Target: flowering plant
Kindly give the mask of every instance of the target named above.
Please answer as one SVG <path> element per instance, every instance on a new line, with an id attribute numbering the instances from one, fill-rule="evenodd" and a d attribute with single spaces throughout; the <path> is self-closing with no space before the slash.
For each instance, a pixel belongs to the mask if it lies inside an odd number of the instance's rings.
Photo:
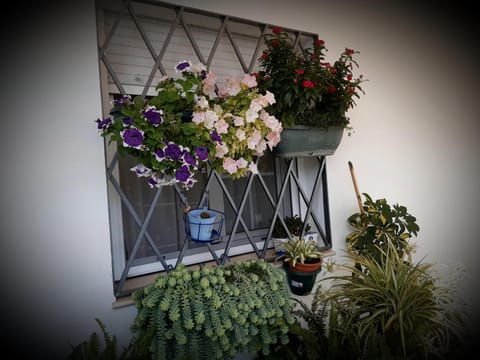
<path id="1" fill-rule="evenodd" d="M 119 153 L 133 155 L 139 162 L 132 170 L 140 177 L 146 177 L 150 186 L 154 187 L 179 182 L 187 189 L 194 185 L 196 172 L 205 170 L 208 162 L 212 168 L 220 172 L 229 174 L 234 178 L 244 177 L 250 172 L 256 173 L 256 159 L 264 154 L 267 146 L 271 149 L 279 143 L 282 124 L 264 109 L 276 102 L 273 94 L 267 91 L 263 96 L 259 91 L 255 77 L 245 74 L 243 79 L 231 78 L 227 79 L 225 88 L 218 89 L 215 73 L 208 72 L 202 64 L 193 65 L 187 61 L 182 61 L 176 67 L 176 71 L 182 75 L 178 78 L 163 78 L 156 87 L 157 95 L 148 100 L 137 97 L 133 99 L 129 96 L 125 96 L 115 102 L 118 116 L 113 118 L 97 119 L 97 126 L 103 136 L 111 135 L 110 140 L 118 142 Z"/>
<path id="2" fill-rule="evenodd" d="M 267 47 L 259 59 L 262 70 L 258 74 L 258 82 L 260 89 L 270 91 L 275 95 L 276 103 L 268 108 L 269 112 L 280 119 L 285 127 L 300 124 L 324 128 L 335 127 L 350 128 L 349 119 L 346 115 L 347 110 L 356 105 L 355 98 L 360 98 L 360 93 L 364 93 L 361 84 L 365 80 L 362 75 L 355 79 L 352 72 L 353 64 L 358 68 L 358 63 L 352 58 L 357 51 L 347 48 L 341 53 L 339 58 L 332 64 L 325 60 L 326 47 L 324 40 L 316 40 L 312 48 L 308 48 L 301 51 L 295 49 L 293 40 L 282 28 L 276 27 L 271 34 L 265 34 L 265 40 Z"/>

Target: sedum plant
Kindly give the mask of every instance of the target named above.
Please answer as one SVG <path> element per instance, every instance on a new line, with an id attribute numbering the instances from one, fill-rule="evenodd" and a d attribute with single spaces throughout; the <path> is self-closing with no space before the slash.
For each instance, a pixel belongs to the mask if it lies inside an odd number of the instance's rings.
<path id="1" fill-rule="evenodd" d="M 138 335 L 136 339 L 136 349 L 145 349 L 145 358 L 160 359 L 222 359 L 233 358 L 236 354 L 261 352 L 268 353 L 272 344 L 288 342 L 288 338 L 286 334 L 294 319 L 291 313 L 292 305 L 289 299 L 290 295 L 283 271 L 262 260 L 252 260 L 240 263 L 235 263 L 210 269 L 189 270 L 182 264 L 166 275 L 160 277 L 151 285 L 134 293 L 134 298 L 138 313 L 132 328 Z"/>

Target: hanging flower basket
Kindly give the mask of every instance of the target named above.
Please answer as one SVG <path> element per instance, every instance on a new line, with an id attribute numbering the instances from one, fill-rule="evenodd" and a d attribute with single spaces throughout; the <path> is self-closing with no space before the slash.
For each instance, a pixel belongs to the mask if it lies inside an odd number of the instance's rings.
<path id="1" fill-rule="evenodd" d="M 181 61 L 176 67 L 175 71 L 182 74 L 180 78 L 164 78 L 157 86 L 157 95 L 148 100 L 138 96 L 133 99 L 127 95 L 115 100 L 114 118 L 96 119 L 97 127 L 102 135 L 117 143 L 119 155 L 130 154 L 137 160 L 137 165 L 131 169 L 137 176 L 146 178 L 150 187 L 158 187 L 165 184 L 165 178 L 180 184 L 187 190 L 197 182 L 196 174 L 205 171 L 207 165 L 220 173 L 227 174 L 236 179 L 258 172 L 256 165 L 257 159 L 263 156 L 267 149 L 271 150 L 278 144 L 283 127 L 279 120 L 267 112 L 266 108 L 276 102 L 271 92 L 260 93 L 255 76 L 246 74 L 240 78 L 227 78 L 225 87 L 218 87 L 215 74 L 207 71 L 203 64 L 192 65 L 189 61 Z"/>

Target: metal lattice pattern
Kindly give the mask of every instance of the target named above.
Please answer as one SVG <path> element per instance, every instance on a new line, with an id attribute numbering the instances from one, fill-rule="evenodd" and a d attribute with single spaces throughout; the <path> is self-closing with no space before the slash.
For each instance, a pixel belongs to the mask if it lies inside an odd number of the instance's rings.
<path id="1" fill-rule="evenodd" d="M 152 1 L 126 1 L 118 8 L 118 2 L 104 0 L 96 2 L 99 16 L 99 61 L 108 77 L 107 84 L 102 84 L 110 96 L 114 94 L 147 96 L 153 94 L 156 81 L 162 76 L 172 76 L 167 69 L 174 69 L 172 62 L 183 60 L 179 56 L 193 55 L 209 69 L 218 73 L 230 73 L 235 66 L 240 73 L 251 73 L 255 71 L 258 57 L 264 46 L 263 35 L 274 26 L 228 16 Z M 238 205 L 234 200 L 220 174 L 210 170 L 198 207 L 208 205 L 208 195 L 214 181 L 218 184 L 234 213 L 233 227 L 226 239 L 220 255 L 207 243 L 207 247 L 217 264 L 224 264 L 227 260 L 238 229 L 242 230 L 257 257 L 264 258 L 269 245 L 274 223 L 277 218 L 285 225 L 281 216 L 281 204 L 293 182 L 298 190 L 299 196 L 306 206 L 304 219 L 312 218 L 326 248 L 331 248 L 331 242 L 326 181 L 326 157 L 318 157 L 318 168 L 313 186 L 309 195 L 303 188 L 296 171 L 297 159 L 275 159 L 286 167 L 278 194 L 272 194 L 261 174 L 250 174 Z M 183 261 L 187 238 L 183 243 L 175 265 L 168 264 L 147 230 L 155 207 L 164 187 L 156 189 L 143 220 L 125 193 L 115 175 L 119 161 L 118 153 L 114 152 L 107 168 L 107 179 L 139 229 L 132 249 L 116 287 L 116 296 L 124 295 L 124 285 L 140 245 L 144 242 L 151 248 L 164 271 L 170 271 Z M 242 215 L 253 181 L 258 181 L 274 211 L 267 237 L 262 246 L 258 247 Z M 314 34 L 284 29 L 294 35 L 296 45 L 303 49 L 318 37 Z M 319 188 L 323 188 L 323 222 L 313 211 L 312 204 Z M 174 185 L 175 192 L 184 205 L 188 201 L 179 186 Z M 184 48 L 188 44 L 190 49 Z"/>

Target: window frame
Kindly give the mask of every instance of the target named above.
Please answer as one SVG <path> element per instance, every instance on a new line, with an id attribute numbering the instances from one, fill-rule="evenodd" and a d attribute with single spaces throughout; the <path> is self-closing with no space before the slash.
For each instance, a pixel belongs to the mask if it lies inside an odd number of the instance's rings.
<path id="1" fill-rule="evenodd" d="M 139 24 L 141 17 L 135 13 L 135 5 L 155 7 L 160 12 L 164 9 L 175 12 L 177 25 L 183 27 L 197 55 L 199 54 L 183 14 L 190 14 L 207 17 L 221 21 L 222 28 L 219 32 L 224 31 L 231 43 L 233 52 L 237 56 L 242 68 L 243 72 L 253 72 L 261 48 L 260 41 L 262 35 L 276 26 L 272 25 L 177 5 L 159 2 L 143 1 L 126 1 L 120 7 L 118 2 L 107 0 L 97 0 L 96 5 L 99 52 L 100 81 L 104 114 L 109 115 L 113 93 L 110 78 L 116 83 L 118 92 L 122 95 L 126 95 L 125 90 L 129 87 L 118 84 L 119 80 L 112 72 L 112 64 L 107 60 L 106 51 L 113 34 L 123 14 L 130 14 L 143 38 L 144 32 Z M 128 262 L 123 239 L 122 201 L 116 190 L 114 185 L 109 179 L 110 174 L 119 178 L 118 167 L 111 167 L 112 161 L 115 157 L 116 150 L 114 144 L 105 143 L 105 157 L 107 172 L 108 199 L 112 254 L 112 264 L 114 281 L 121 279 Z M 252 26 L 259 29 L 259 40 L 248 66 L 240 53 L 240 48 L 233 39 L 236 26 L 240 28 L 244 26 Z M 300 203 L 300 195 L 295 184 L 289 187 L 289 196 L 282 199 L 282 206 L 279 216 L 286 216 L 304 211 L 304 207 Z M 159 271 L 169 271 L 158 261 L 149 265 L 139 265 L 133 268 L 129 267 L 127 277 L 135 277 Z M 286 167 L 281 159 L 274 159 L 274 180 L 276 188 L 272 196 L 278 196 L 278 189 L 282 182 L 283 170 Z M 297 38 L 296 45 L 302 48 L 304 39 L 312 42 L 319 38 L 316 34 L 284 28 Z M 201 255 L 197 254 L 184 256 L 182 263 L 191 264 L 211 261 L 211 254 L 207 252 Z M 112 33 L 106 33 L 105 24 L 105 11 L 111 11 L 116 12 L 118 17 L 112 28 Z M 235 246 L 228 249 L 228 256 L 234 256 L 254 251 L 250 244 Z M 271 239 L 260 239 L 271 232 L 271 228 L 254 231 L 256 245 L 260 247 Z M 217 46 L 215 42 L 208 58 L 199 56 L 199 60 L 206 63 L 208 68 L 211 64 Z M 158 71 L 163 72 L 161 62 L 165 47 L 163 47 L 154 66 Z M 166 264 L 172 266 L 176 259 L 167 259 Z M 146 85 L 142 92 L 142 96 L 149 95 Z M 214 198 L 220 194 L 211 191 L 210 196 Z M 151 47 L 146 40 L 147 46 L 151 52 Z"/>

